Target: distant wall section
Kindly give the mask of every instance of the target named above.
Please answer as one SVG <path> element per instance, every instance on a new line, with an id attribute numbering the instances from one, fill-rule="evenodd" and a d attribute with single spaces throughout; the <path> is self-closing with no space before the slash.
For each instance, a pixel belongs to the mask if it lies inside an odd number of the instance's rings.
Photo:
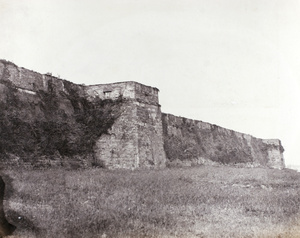
<path id="1" fill-rule="evenodd" d="M 230 130 L 214 125 L 205 122 L 188 119 L 181 117 L 177 117 L 170 114 L 162 114 L 164 145 L 168 161 L 172 163 L 172 162 L 180 160 L 186 163 L 199 164 L 209 161 L 219 162 L 225 164 L 231 164 L 246 163 L 277 168 L 284 168 L 283 151 L 280 140 L 264 140 L 253 137 L 249 135 Z"/>

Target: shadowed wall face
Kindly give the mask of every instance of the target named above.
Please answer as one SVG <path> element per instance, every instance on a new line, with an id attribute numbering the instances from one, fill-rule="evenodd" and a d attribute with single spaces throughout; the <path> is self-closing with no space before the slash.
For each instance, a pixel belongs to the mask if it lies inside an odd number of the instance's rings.
<path id="1" fill-rule="evenodd" d="M 181 160 L 186 163 L 190 163 L 201 164 L 209 160 L 226 164 L 248 163 L 255 165 L 266 166 L 274 168 L 284 168 L 283 149 L 279 140 L 264 140 L 253 137 L 249 135 L 237 132 L 204 122 L 175 116 L 168 114 L 162 114 L 164 142 L 164 147 L 169 161 Z"/>

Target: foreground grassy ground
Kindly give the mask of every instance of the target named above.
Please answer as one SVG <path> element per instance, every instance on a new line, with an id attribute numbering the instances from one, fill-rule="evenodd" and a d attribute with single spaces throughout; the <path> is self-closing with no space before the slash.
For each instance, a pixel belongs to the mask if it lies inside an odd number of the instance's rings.
<path id="1" fill-rule="evenodd" d="M 202 166 L 204 167 L 143 171 L 110 171 L 99 169 L 72 171 L 60 169 L 44 170 L 12 170 L 6 171 L 7 190 L 5 208 L 9 221 L 18 227 L 13 237 L 279 237 L 300 237 L 300 173 L 290 170 L 280 170 L 257 168 L 253 169 L 245 168 Z"/>

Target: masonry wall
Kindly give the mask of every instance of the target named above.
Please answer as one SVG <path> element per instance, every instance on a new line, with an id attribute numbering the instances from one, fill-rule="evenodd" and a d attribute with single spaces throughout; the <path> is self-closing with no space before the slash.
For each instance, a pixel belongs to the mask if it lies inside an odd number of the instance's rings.
<path id="1" fill-rule="evenodd" d="M 138 128 L 136 124 L 137 119 L 136 116 L 136 107 L 130 100 L 121 104 L 121 113 L 110 129 L 107 134 L 104 134 L 98 139 L 94 148 L 95 158 L 98 164 L 103 165 L 103 167 L 113 169 L 121 168 L 132 169 L 139 167 L 138 160 L 139 153 L 138 148 Z"/>
<path id="2" fill-rule="evenodd" d="M 131 99 L 135 99 L 135 93 L 136 95 L 135 88 L 135 82 L 119 82 L 121 83 L 103 84 L 93 85 L 85 87 L 85 91 L 87 96 L 90 100 L 93 100 L 93 98 L 98 97 L 102 99 L 110 99 L 114 100 L 121 96 L 124 98 Z"/>
<path id="3" fill-rule="evenodd" d="M 64 143 L 66 147 L 86 144 L 83 140 L 91 140 L 83 135 L 87 133 L 85 127 L 99 125 L 90 137 L 94 138 L 99 135 L 93 148 L 94 158 L 93 163 L 108 168 L 126 168 L 131 169 L 141 167 L 146 168 L 161 167 L 165 166 L 165 155 L 163 147 L 162 129 L 160 105 L 158 103 L 158 89 L 133 82 L 126 82 L 88 86 L 77 85 L 67 81 L 59 79 L 50 75 L 44 75 L 17 66 L 13 63 L 0 60 L 0 85 L 1 99 L 4 107 L 13 114 L 16 120 L 21 120 L 25 127 L 50 125 L 58 130 L 57 136 L 62 136 L 62 138 L 55 138 L 57 142 L 51 158 L 56 157 L 55 162 L 59 163 L 65 158 L 63 148 L 55 148 Z M 88 117 L 93 117 L 95 108 L 99 110 L 99 122 L 90 122 L 88 118 L 82 118 L 78 115 L 84 114 Z M 73 158 L 91 158 L 77 151 L 69 160 Z M 34 137 L 35 131 L 44 131 L 44 128 L 33 128 L 30 137 Z M 39 156 L 47 160 L 39 148 L 35 148 Z M 26 152 L 22 157 L 29 157 Z M 8 118 L 5 113 L 1 117 Z M 85 103 L 86 98 L 91 104 Z M 90 159 L 85 164 L 91 163 Z M 107 126 L 110 127 L 106 133 Z M 23 153 L 19 152 L 17 157 Z M 106 107 L 110 105 L 111 109 Z M 52 137 L 56 135 L 48 135 Z"/>
<path id="4" fill-rule="evenodd" d="M 123 101 L 117 100 L 97 100 L 94 102 L 90 102 L 86 99 L 84 87 L 49 75 L 40 74 L 33 71 L 21 68 L 10 62 L 0 60 L 0 162 L 4 165 L 26 165 L 39 167 L 56 166 L 61 166 L 90 167 L 94 161 L 93 148 L 94 141 L 108 130 L 119 115 L 119 108 Z"/>
<path id="5" fill-rule="evenodd" d="M 0 60 L 0 82 L 9 82 L 20 91 L 28 93 L 35 94 L 39 91 L 46 91 L 53 90 L 57 92 L 68 92 L 65 88 L 66 84 L 70 85 L 71 84 L 75 87 L 80 90 L 83 96 L 84 91 L 84 87 L 81 85 L 77 85 L 72 83 L 47 74 L 42 74 L 20 67 L 19 67 L 12 63 L 4 60 Z"/>
<path id="6" fill-rule="evenodd" d="M 256 138 L 249 135 L 230 130 L 214 125 L 205 122 L 193 120 L 181 117 L 177 117 L 170 114 L 163 114 L 162 116 L 164 141 L 164 146 L 169 163 L 181 161 L 187 165 L 209 163 L 210 161 L 219 162 L 225 164 L 231 164 L 246 163 L 254 165 L 266 166 L 276 168 L 284 168 L 283 151 L 280 140 L 265 140 Z"/>
<path id="7" fill-rule="evenodd" d="M 134 82 L 125 82 L 87 86 L 79 85 L 48 75 L 21 68 L 10 62 L 0 59 L 0 129 L 1 133 L 0 144 L 0 159 L 7 156 L 17 162 L 22 156 L 28 161 L 36 159 L 42 164 L 51 159 L 50 165 L 56 159 L 59 164 L 64 164 L 64 160 L 77 158 L 88 167 L 93 163 L 109 168 L 161 168 L 171 163 L 179 161 L 189 165 L 205 163 L 211 161 L 225 164 L 246 163 L 279 168 L 284 167 L 283 154 L 283 149 L 279 140 L 264 140 L 207 123 L 161 113 L 158 97 L 159 89 Z"/>
<path id="8" fill-rule="evenodd" d="M 19 67 L 12 63 L 4 60 L 0 60 L 0 102 L 6 103 L 8 109 L 15 109 L 18 114 L 21 115 L 24 120 L 30 121 L 35 119 L 44 120 L 55 120 L 55 118 L 50 118 L 48 112 L 44 110 L 46 104 L 51 104 L 50 98 L 45 98 L 46 95 L 52 95 L 52 99 L 55 97 L 56 104 L 54 109 L 57 111 L 56 116 L 54 112 L 54 117 L 59 117 L 59 114 L 65 114 L 74 120 L 74 109 L 71 100 L 76 95 L 76 97 L 85 97 L 84 87 L 81 85 L 74 84 L 68 81 L 49 75 L 42 74 L 26 69 Z M 23 102 L 23 107 L 19 108 L 15 108 L 16 101 Z"/>
<path id="9" fill-rule="evenodd" d="M 106 168 L 126 168 L 130 169 L 139 168 L 160 168 L 165 167 L 166 160 L 163 145 L 161 113 L 160 106 L 158 103 L 158 89 L 140 84 L 135 82 L 125 82 L 123 83 L 117 83 L 101 85 L 95 85 L 86 87 L 86 92 L 88 99 L 93 100 L 97 97 L 104 99 L 110 99 L 115 100 L 122 97 L 124 101 L 121 108 L 121 114 L 112 127 L 108 134 L 101 136 L 97 142 L 95 149 L 96 158 L 99 163 L 103 163 Z"/>
<path id="10" fill-rule="evenodd" d="M 100 84 L 88 86 L 85 87 L 85 91 L 88 98 L 92 99 L 96 97 L 103 99 L 110 99 L 114 100 L 121 96 L 123 98 L 130 99 L 134 99 L 137 101 L 152 105 L 159 105 L 158 95 L 159 89 L 152 87 L 143 85 L 136 82 L 130 81 L 128 82 L 123 82 L 107 84 Z"/>
<path id="11" fill-rule="evenodd" d="M 139 152 L 138 157 L 138 161 L 139 167 L 149 168 L 152 167 L 161 168 L 165 167 L 166 161 L 165 153 L 163 145 L 162 127 L 161 114 L 160 107 L 156 105 L 151 104 L 147 104 L 140 102 L 135 102 L 137 115 L 138 141 L 138 148 Z"/>

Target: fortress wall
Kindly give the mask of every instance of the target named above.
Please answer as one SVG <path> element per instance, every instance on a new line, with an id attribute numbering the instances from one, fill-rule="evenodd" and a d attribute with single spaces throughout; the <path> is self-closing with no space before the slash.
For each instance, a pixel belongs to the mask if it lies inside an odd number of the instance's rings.
<path id="1" fill-rule="evenodd" d="M 281 144 L 281 141 L 277 139 L 264 139 L 263 142 L 266 146 L 267 147 L 268 159 L 268 164 L 270 167 L 277 168 L 281 168 L 285 167 L 283 153 L 284 150 Z"/>
<path id="2" fill-rule="evenodd" d="M 62 114 L 61 111 L 69 116 L 69 117 L 74 119 L 74 109 L 71 101 L 72 97 L 76 101 L 80 97 L 85 97 L 84 87 L 82 85 L 78 85 L 65 80 L 60 79 L 48 74 L 42 74 L 26 69 L 19 67 L 12 63 L 4 60 L 0 60 L 0 92 L 2 92 L 0 96 L 0 102 L 6 103 L 7 105 L 16 103 L 16 99 L 23 102 L 23 107 L 17 110 L 19 115 L 22 115 L 24 120 L 28 121 L 36 119 L 43 120 L 55 120 L 60 118 L 47 117 L 49 113 L 40 108 L 50 103 L 49 96 L 56 98 L 55 102 L 57 105 L 53 109 L 57 110 L 58 114 Z M 14 95 L 13 98 L 9 98 L 8 95 Z M 44 96 L 48 95 L 48 99 Z"/>
<path id="3" fill-rule="evenodd" d="M 178 117 L 168 114 L 163 114 L 162 117 L 163 125 L 164 145 L 168 160 L 172 162 L 177 160 L 186 161 L 190 163 L 201 164 L 210 161 L 220 162 L 224 164 L 249 163 L 257 165 L 279 168 L 284 168 L 283 153 L 283 148 L 279 140 L 264 140 L 253 137 L 249 135 L 237 132 L 204 122 Z"/>
<path id="4" fill-rule="evenodd" d="M 85 88 L 86 95 L 91 99 L 97 97 L 101 98 L 102 99 L 112 99 L 114 100 L 121 96 L 124 98 L 130 99 L 134 99 L 135 97 L 135 83 L 133 82 L 119 82 L 121 83 L 103 84 L 102 84 L 87 86 Z"/>
<path id="5" fill-rule="evenodd" d="M 105 168 L 114 169 L 120 168 L 133 169 L 138 167 L 138 128 L 136 124 L 137 119 L 136 116 L 136 107 L 131 101 L 127 101 L 121 105 L 121 113 L 120 117 L 116 120 L 107 134 L 103 134 L 97 141 L 94 149 L 95 153 L 95 157 L 97 162 L 105 167 Z"/>
<path id="6" fill-rule="evenodd" d="M 162 129 L 161 112 L 160 107 L 156 105 L 151 105 L 139 102 L 135 102 L 136 106 L 137 118 L 138 137 L 139 163 L 138 161 L 139 167 L 148 168 L 152 167 L 159 168 L 165 167 L 166 161 L 165 153 L 163 145 L 163 138 Z"/>
<path id="7" fill-rule="evenodd" d="M 161 115 L 160 108 L 156 106 L 140 103 L 136 101 L 129 100 L 124 102 L 121 107 L 121 114 L 107 134 L 102 135 L 97 142 L 94 150 L 97 162 L 104 165 L 104 167 L 112 169 L 121 168 L 131 169 L 140 168 L 160 168 L 165 167 L 166 160 L 163 145 Z"/>
<path id="8" fill-rule="evenodd" d="M 108 132 L 100 135 L 94 146 L 94 153 L 96 162 L 103 164 L 106 168 L 126 168 L 131 169 L 139 167 L 149 168 L 156 167 L 163 167 L 165 164 L 165 154 L 163 148 L 162 128 L 160 107 L 158 103 L 158 89 L 140 84 L 135 82 L 125 82 L 100 85 L 87 86 L 77 85 L 67 81 L 59 79 L 48 74 L 44 75 L 27 69 L 21 68 L 10 62 L 0 60 L 0 92 L 2 92 L 0 98 L 4 106 L 9 104 L 10 112 L 15 111 L 17 117 L 22 119 L 26 125 L 40 122 L 51 123 L 58 127 L 67 125 L 67 128 L 74 124 L 74 135 L 70 136 L 67 143 L 73 143 L 72 140 L 76 141 L 80 141 L 80 136 L 83 132 L 75 118 L 75 114 L 81 113 L 86 110 L 90 110 L 83 105 L 80 98 L 87 98 L 91 102 L 96 102 L 97 98 L 117 100 L 122 95 L 122 102 L 118 104 L 118 109 L 114 108 L 109 116 L 114 117 L 114 113 L 120 111 L 119 115 L 114 122 Z M 100 125 L 99 130 L 101 132 L 106 125 L 103 124 L 103 129 Z M 18 101 L 18 105 L 11 104 L 16 100 Z M 109 112 L 109 109 L 103 109 L 104 111 Z M 112 105 L 115 103 L 106 102 Z M 67 120 L 66 125 L 63 120 Z M 107 118 L 108 121 L 113 118 Z"/>
<path id="9" fill-rule="evenodd" d="M 121 94 L 124 100 L 121 109 L 121 115 L 115 122 L 107 135 L 102 135 L 97 142 L 95 148 L 95 152 L 96 158 L 99 163 L 103 163 L 106 168 L 127 168 L 131 169 L 138 168 L 160 168 L 165 166 L 166 159 L 163 144 L 161 112 L 158 102 L 158 90 L 154 88 L 132 82 L 127 83 L 119 83 L 107 85 L 96 85 L 87 88 L 86 92 L 89 93 L 89 98 L 98 97 L 103 98 L 105 90 L 111 89 L 111 99 L 116 100 Z"/>
<path id="10" fill-rule="evenodd" d="M 66 88 L 66 86 L 76 88 L 76 91 L 80 92 L 80 95 L 83 95 L 84 91 L 84 87 L 81 85 L 74 84 L 65 80 L 60 79 L 49 74 L 42 74 L 23 68 L 19 67 L 12 63 L 4 60 L 0 60 L 0 81 L 3 85 L 3 83 L 9 83 L 22 92 L 30 94 L 34 94 L 39 91 L 51 91 L 57 93 L 63 92 L 67 94 L 70 92 Z"/>
<path id="11" fill-rule="evenodd" d="M 110 84 L 86 86 L 85 91 L 90 100 L 97 97 L 104 99 L 110 99 L 115 100 L 121 96 L 125 101 L 122 105 L 121 114 L 110 130 L 108 135 L 102 135 L 96 144 L 95 151 L 97 161 L 104 164 L 108 168 L 153 168 L 164 167 L 166 159 L 163 145 L 162 126 L 160 105 L 158 103 L 158 89 L 134 82 L 123 82 Z"/>
<path id="12" fill-rule="evenodd" d="M 137 83 L 135 83 L 135 93 L 136 91 L 135 97 L 139 102 L 146 103 L 146 104 L 158 106 L 159 104 L 158 94 L 159 90 L 156 88 L 147 86 Z"/>
<path id="13" fill-rule="evenodd" d="M 10 62 L 5 61 L 1 60 L 0 63 L 0 72 L 1 76 L 0 77 L 1 81 L 5 82 L 9 82 L 11 83 L 16 87 L 26 90 L 30 91 L 47 90 L 47 84 L 45 81 L 45 76 L 36 72 L 22 68 L 21 68 Z"/>
<path id="14" fill-rule="evenodd" d="M 17 66 L 4 60 L 0 60 L 0 104 L 2 112 L 0 115 L 5 123 L 0 129 L 6 131 L 10 145 L 14 145 L 14 140 L 19 141 L 29 150 L 33 149 L 37 153 L 43 156 L 46 150 L 48 154 L 55 153 L 68 154 L 85 156 L 80 148 L 86 148 L 88 141 L 93 141 L 93 146 L 89 147 L 89 155 L 94 153 L 96 162 L 101 163 L 108 168 L 162 168 L 167 163 L 177 161 L 183 161 L 191 165 L 192 163 L 199 164 L 209 161 L 214 161 L 226 164 L 239 163 L 248 163 L 279 168 L 284 167 L 283 156 L 283 149 L 279 140 L 264 140 L 207 123 L 161 113 L 158 97 L 159 89 L 134 82 L 125 82 L 88 86 L 78 85 L 52 76 L 48 74 L 44 75 Z M 41 141 L 48 138 L 48 145 L 55 139 L 54 147 L 51 151 L 46 149 Z M 20 125 L 24 125 L 19 136 L 12 132 L 16 129 L 10 126 Z M 60 146 L 61 142 L 66 143 L 67 152 Z M 34 144 L 30 145 L 29 140 L 38 142 L 38 146 Z M 10 153 L 18 150 L 12 146 Z M 1 144 L 7 144 L 5 140 L 0 140 Z M 15 119 L 13 123 L 9 122 L 10 118 Z M 42 133 L 50 130 L 52 134 Z M 19 155 L 23 152 L 18 147 Z M 97 113 L 92 112 L 97 107 Z M 97 98 L 110 100 L 98 100 Z M 91 132 L 88 128 L 93 128 Z M 77 145 L 82 143 L 82 147 Z M 91 125 L 90 118 L 93 120 Z"/>
<path id="15" fill-rule="evenodd" d="M 134 82 L 118 82 L 120 83 L 103 84 L 93 85 L 85 87 L 85 92 L 89 98 L 93 98 L 98 97 L 102 99 L 112 99 L 114 100 L 121 96 L 126 99 L 135 99 L 139 101 L 144 103 L 158 105 L 158 89 L 138 83 Z"/>

